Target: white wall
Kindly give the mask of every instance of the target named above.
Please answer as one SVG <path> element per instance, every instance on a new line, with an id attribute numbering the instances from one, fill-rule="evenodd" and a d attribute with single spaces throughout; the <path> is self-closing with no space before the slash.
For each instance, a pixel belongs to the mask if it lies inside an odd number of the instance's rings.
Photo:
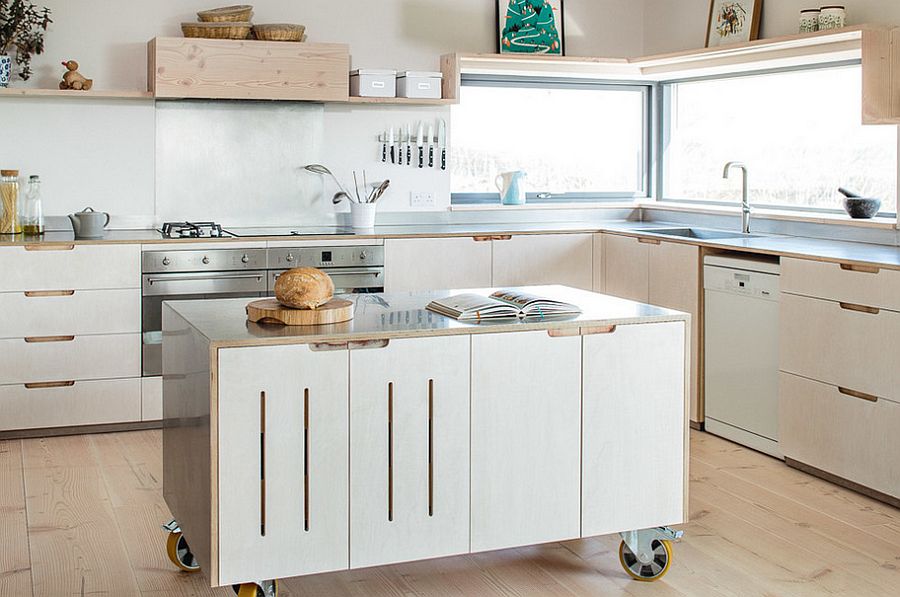
<path id="1" fill-rule="evenodd" d="M 4 137 L 0 147 L 0 168 L 19 168 L 24 176 L 36 173 L 44 179 L 45 211 L 52 215 L 65 214 L 89 205 L 113 214 L 116 225 L 148 225 L 161 219 L 178 219 L 210 213 L 244 220 L 241 209 L 248 188 L 219 183 L 214 173 L 196 172 L 197 193 L 190 192 L 158 176 L 153 163 L 157 153 L 153 102 L 2 99 L 0 105 Z M 283 0 L 256 0 L 254 22 L 298 22 L 307 25 L 308 40 L 350 43 L 354 66 L 436 70 L 442 52 L 495 52 L 495 0 L 346 0 L 287 2 Z M 33 59 L 34 76 L 27 82 L 13 79 L 16 87 L 56 88 L 62 73 L 62 59 L 79 60 L 82 74 L 95 80 L 94 89 L 144 89 L 146 85 L 146 42 L 156 36 L 180 36 L 180 22 L 194 20 L 196 11 L 215 5 L 208 0 L 42 0 L 53 12 L 44 54 Z M 321 114 L 321 145 L 308 155 L 317 155 L 345 181 L 353 169 L 366 169 L 372 179 L 391 178 L 391 189 L 381 202 L 381 211 L 408 211 L 411 191 L 433 191 L 436 211 L 449 206 L 449 173 L 381 164 L 376 138 L 385 127 L 440 118 L 450 121 L 448 108 L 355 107 L 328 105 Z M 568 55 L 639 56 L 643 50 L 643 0 L 566 0 L 566 35 Z M 300 180 L 296 202 L 288 193 L 297 176 L 290 164 L 301 166 L 305 156 L 285 157 L 286 144 L 272 143 L 269 150 L 278 168 L 266 170 L 269 176 L 283 176 L 254 196 L 260 213 L 283 214 L 294 223 L 322 224 L 334 218 L 330 198 L 334 191 L 330 185 L 311 186 Z M 163 157 L 169 178 L 183 172 L 174 167 L 178 154 L 167 147 Z M 265 162 L 264 144 L 254 146 L 253 163 Z M 234 140 L 234 159 L 247 155 L 247 147 Z M 198 151 L 209 151 L 210 139 L 194 139 Z M 235 195 L 222 205 L 221 192 Z M 237 179 L 251 184 L 255 173 Z M 266 218 L 254 219 L 247 224 L 263 223 Z M 273 117 L 281 109 L 272 103 Z"/>
<path id="2" fill-rule="evenodd" d="M 709 0 L 644 0 L 644 55 L 691 49 L 704 47 L 710 5 Z M 760 37 L 770 37 L 798 33 L 799 10 L 829 4 L 823 1 L 818 2 L 806 0 L 764 0 Z M 900 2 L 889 0 L 845 0 L 839 3 L 847 7 L 847 24 L 883 23 L 900 24 Z"/>

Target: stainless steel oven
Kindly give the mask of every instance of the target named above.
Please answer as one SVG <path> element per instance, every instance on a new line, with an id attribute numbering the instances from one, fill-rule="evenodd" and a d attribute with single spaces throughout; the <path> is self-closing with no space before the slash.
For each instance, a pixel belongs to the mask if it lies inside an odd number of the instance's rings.
<path id="1" fill-rule="evenodd" d="M 229 249 L 145 251 L 142 257 L 142 367 L 144 376 L 156 376 L 162 374 L 162 350 L 161 315 L 163 301 L 230 298 L 248 298 L 261 297 L 274 294 L 274 284 L 279 274 L 290 268 L 304 266 L 318 267 L 329 273 L 335 283 L 336 293 L 382 292 L 384 288 L 384 255 L 382 246 L 342 246 L 338 247 L 314 247 L 271 249 Z"/>

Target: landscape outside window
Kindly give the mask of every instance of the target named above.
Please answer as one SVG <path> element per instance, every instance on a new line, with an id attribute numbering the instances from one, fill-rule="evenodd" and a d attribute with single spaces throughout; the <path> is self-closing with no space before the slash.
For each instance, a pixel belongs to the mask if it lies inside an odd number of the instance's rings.
<path id="1" fill-rule="evenodd" d="M 897 126 L 861 125 L 861 69 L 858 65 L 671 84 L 668 88 L 670 103 L 664 123 L 664 200 L 738 201 L 740 197 L 740 177 L 722 180 L 723 164 L 734 159 L 747 163 L 750 170 L 751 202 L 776 206 L 840 210 L 842 197 L 837 190 L 840 185 L 867 197 L 881 198 L 883 212 L 897 212 Z"/>
<path id="2" fill-rule="evenodd" d="M 645 196 L 646 91 L 643 87 L 612 88 L 586 84 L 575 88 L 464 85 L 461 90 L 461 103 L 453 107 L 452 118 L 451 188 L 456 202 L 467 198 L 497 196 L 494 180 L 500 173 L 519 170 L 527 172 L 526 187 L 531 199 L 539 193 L 552 193 L 553 200 L 617 195 L 623 197 Z"/>

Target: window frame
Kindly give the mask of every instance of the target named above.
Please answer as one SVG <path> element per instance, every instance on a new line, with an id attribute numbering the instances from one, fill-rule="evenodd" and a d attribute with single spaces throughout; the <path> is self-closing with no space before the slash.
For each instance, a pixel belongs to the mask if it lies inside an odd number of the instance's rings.
<path id="1" fill-rule="evenodd" d="M 655 191 L 653 200 L 657 202 L 674 203 L 701 208 L 705 206 L 718 207 L 733 207 L 739 204 L 739 199 L 732 202 L 726 201 L 683 198 L 667 196 L 666 191 L 667 166 L 666 156 L 671 135 L 672 113 L 672 87 L 677 84 L 743 78 L 764 75 L 793 73 L 856 66 L 862 67 L 862 59 L 850 59 L 797 66 L 762 69 L 743 72 L 670 79 L 658 81 L 656 93 L 658 104 L 655 111 L 656 119 L 653 124 L 657 137 L 655 148 Z M 778 212 L 792 212 L 816 214 L 845 214 L 842 209 L 767 203 L 759 203 L 755 207 Z M 897 218 L 897 212 L 880 211 L 876 217 Z M 900 143 L 900 131 L 898 131 L 898 143 Z M 900 151 L 898 151 L 898 162 L 900 162 Z"/>
<path id="2" fill-rule="evenodd" d="M 460 86 L 507 88 L 524 87 L 554 89 L 579 89 L 625 91 L 639 91 L 642 95 L 642 125 L 641 144 L 642 158 L 641 189 L 636 192 L 613 191 L 571 192 L 558 194 L 539 191 L 525 193 L 527 203 L 543 205 L 589 203 L 606 203 L 626 201 L 649 200 L 654 197 L 657 178 L 657 118 L 656 109 L 659 103 L 656 97 L 660 86 L 652 82 L 621 80 L 603 80 L 587 78 L 564 78 L 506 75 L 462 74 Z M 451 206 L 498 204 L 498 193 L 469 193 L 451 192 Z"/>

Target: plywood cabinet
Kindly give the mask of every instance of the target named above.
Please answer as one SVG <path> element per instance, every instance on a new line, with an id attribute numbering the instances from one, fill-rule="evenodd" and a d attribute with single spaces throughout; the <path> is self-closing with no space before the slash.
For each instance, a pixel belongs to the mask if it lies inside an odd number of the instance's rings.
<path id="1" fill-rule="evenodd" d="M 619 326 L 607 333 L 588 335 L 583 337 L 583 456 L 582 479 L 582 536 L 590 536 L 677 523 L 685 518 L 684 450 L 658 448 L 686 443 L 686 416 L 683 399 L 686 375 L 685 364 L 685 325 L 680 322 L 660 324 Z M 618 457 L 629 445 L 634 449 L 634 458 Z M 657 471 L 651 475 L 644 474 L 646 470 Z"/>
<path id="2" fill-rule="evenodd" d="M 472 403 L 471 550 L 480 551 L 575 538 L 580 535 L 581 336 L 554 338 L 542 331 L 514 334 L 486 334 L 472 336 Z"/>
<path id="3" fill-rule="evenodd" d="M 520 235 L 496 238 L 492 241 L 493 249 L 492 285 L 498 287 L 555 284 L 590 290 L 593 286 L 593 234 L 542 234 L 540 235 Z"/>
<path id="4" fill-rule="evenodd" d="M 218 432 L 225 440 L 218 443 L 218 526 L 220 583 L 227 584 L 252 578 L 263 579 L 314 573 L 348 568 L 349 545 L 348 454 L 349 436 L 348 388 L 349 384 L 349 355 L 347 350 L 317 352 L 306 345 L 220 349 L 218 360 Z"/>
<path id="5" fill-rule="evenodd" d="M 667 242 L 654 239 L 605 234 L 603 238 L 603 293 L 685 312 L 692 314 L 691 335 L 691 369 L 690 376 L 691 406 L 690 417 L 692 421 L 702 422 L 703 418 L 700 394 L 701 298 L 700 270 L 701 272 L 700 247 L 691 244 Z"/>
<path id="6" fill-rule="evenodd" d="M 477 240 L 471 237 L 455 238 L 385 239 L 385 292 L 419 291 L 441 289 L 490 287 L 492 278 L 492 250 L 490 237 Z"/>
<path id="7" fill-rule="evenodd" d="M 250 40 L 219 40 L 157 37 L 148 43 L 148 89 L 158 98 L 193 98 L 226 99 L 339 101 L 348 101 L 350 60 L 349 47 L 343 44 L 273 42 Z"/>
<path id="8" fill-rule="evenodd" d="M 350 548 L 350 566 L 354 568 L 467 553 L 469 546 L 469 338 L 464 336 L 393 340 L 385 347 L 351 351 Z"/>

